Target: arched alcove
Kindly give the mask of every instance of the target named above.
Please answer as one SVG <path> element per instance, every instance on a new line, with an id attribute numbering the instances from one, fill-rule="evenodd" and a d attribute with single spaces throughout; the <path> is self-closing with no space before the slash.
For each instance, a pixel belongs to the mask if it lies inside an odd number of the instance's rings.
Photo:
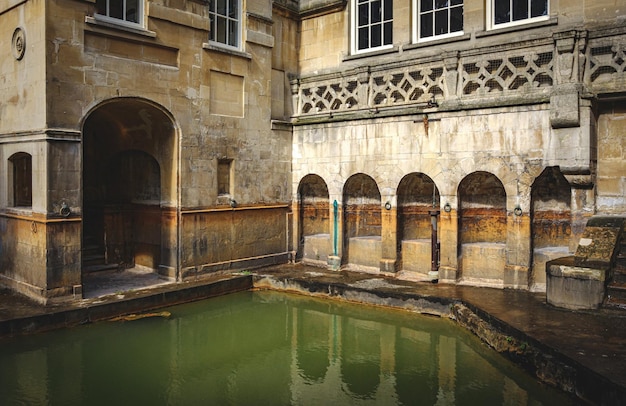
<path id="1" fill-rule="evenodd" d="M 176 177 L 176 134 L 175 125 L 170 115 L 161 107 L 146 100 L 134 98 L 116 98 L 97 105 L 85 118 L 83 128 L 83 215 L 82 264 L 83 273 L 114 267 L 119 269 L 139 266 L 158 271 L 168 276 L 175 276 L 176 262 L 175 245 L 166 247 L 162 241 L 172 241 L 171 236 L 176 235 L 176 223 L 168 220 L 175 210 L 177 190 Z"/>
<path id="2" fill-rule="evenodd" d="M 301 179 L 298 189 L 298 216 L 299 226 L 298 255 L 304 262 L 316 265 L 326 265 L 328 257 L 332 252 L 330 231 L 330 216 L 329 195 L 328 188 L 324 180 L 319 176 L 314 174 L 310 174 Z"/>
<path id="3" fill-rule="evenodd" d="M 375 268 L 378 270 L 380 266 L 380 259 L 382 255 L 381 234 L 382 229 L 381 198 L 380 192 L 374 179 L 364 174 L 355 174 L 346 181 L 343 192 L 344 244 L 342 263 L 359 267 Z"/>
<path id="4" fill-rule="evenodd" d="M 545 291 L 546 285 L 545 265 L 547 261 L 569 255 L 569 248 L 571 237 L 572 214 L 571 209 L 571 186 L 565 178 L 558 167 L 547 167 L 533 182 L 531 193 L 531 229 L 533 252 L 532 268 L 529 280 L 530 289 L 534 291 Z"/>
<path id="5" fill-rule="evenodd" d="M 478 283 L 499 285 L 503 282 L 506 259 L 507 222 L 506 199 L 506 193 L 502 182 L 493 174 L 481 171 L 468 174 L 458 186 L 459 212 L 459 246 L 461 257 L 460 265 L 461 269 L 461 279 L 476 279 Z"/>
<path id="6" fill-rule="evenodd" d="M 398 241 L 400 245 L 401 270 L 416 272 L 425 276 L 431 269 L 432 243 L 431 238 L 432 228 L 430 210 L 439 207 L 440 197 L 437 187 L 430 177 L 422 173 L 412 173 L 405 176 L 400 182 L 397 190 L 398 208 Z"/>

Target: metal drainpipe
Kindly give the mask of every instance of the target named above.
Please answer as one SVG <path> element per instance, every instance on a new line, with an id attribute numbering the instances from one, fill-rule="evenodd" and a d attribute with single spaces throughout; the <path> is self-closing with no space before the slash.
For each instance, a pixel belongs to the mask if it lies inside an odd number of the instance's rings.
<path id="1" fill-rule="evenodd" d="M 437 220 L 440 213 L 440 209 L 433 209 L 428 211 L 431 217 L 431 270 L 429 273 L 429 277 L 431 278 L 431 282 L 437 283 L 439 278 L 439 247 L 437 231 Z"/>
<path id="2" fill-rule="evenodd" d="M 333 205 L 333 211 L 334 219 L 333 226 L 334 224 L 333 247 L 333 254 L 335 257 L 338 256 L 338 204 L 337 200 L 334 200 Z"/>

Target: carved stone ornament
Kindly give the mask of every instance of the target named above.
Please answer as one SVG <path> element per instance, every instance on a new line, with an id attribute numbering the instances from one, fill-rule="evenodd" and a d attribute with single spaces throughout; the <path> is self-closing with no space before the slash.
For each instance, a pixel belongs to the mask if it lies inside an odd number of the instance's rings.
<path id="1" fill-rule="evenodd" d="M 25 32 L 22 28 L 18 27 L 14 31 L 12 39 L 12 48 L 14 57 L 18 60 L 21 60 L 25 54 L 26 46 Z"/>

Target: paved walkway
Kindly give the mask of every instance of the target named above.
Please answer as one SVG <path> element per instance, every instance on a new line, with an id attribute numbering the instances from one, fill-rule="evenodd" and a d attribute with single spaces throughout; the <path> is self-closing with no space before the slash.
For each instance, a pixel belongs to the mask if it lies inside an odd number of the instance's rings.
<path id="1" fill-rule="evenodd" d="M 509 290 L 417 282 L 394 279 L 386 279 L 378 275 L 349 272 L 329 272 L 322 269 L 298 265 L 282 265 L 258 270 L 254 273 L 275 277 L 341 286 L 359 286 L 367 284 L 375 290 L 400 290 L 424 297 L 439 298 L 463 302 L 489 315 L 495 320 L 503 323 L 591 370 L 626 390 L 626 310 L 603 309 L 591 311 L 572 311 L 555 308 L 546 303 L 545 294 L 516 290 Z M 104 274 L 87 277 L 84 283 L 85 297 L 90 298 L 71 304 L 48 306 L 39 305 L 6 290 L 0 290 L 0 321 L 25 318 L 30 316 L 57 313 L 67 309 L 89 306 L 96 302 L 121 300 L 128 296 L 128 292 L 139 289 L 142 295 L 147 296 L 160 294 L 165 290 L 177 290 L 183 285 L 156 278 L 153 274 L 138 272 L 122 272 L 109 275 Z M 212 282 L 211 277 L 192 282 L 198 284 L 207 284 Z"/>

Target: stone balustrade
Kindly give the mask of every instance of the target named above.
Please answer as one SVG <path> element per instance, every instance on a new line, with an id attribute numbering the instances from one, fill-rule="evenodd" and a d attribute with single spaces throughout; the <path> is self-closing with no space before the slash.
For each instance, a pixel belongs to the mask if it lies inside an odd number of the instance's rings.
<path id="1" fill-rule="evenodd" d="M 409 108 L 413 107 L 451 109 L 530 103 L 551 102 L 561 113 L 552 123 L 554 127 L 578 126 L 578 113 L 576 107 L 569 109 L 560 100 L 571 100 L 571 95 L 576 94 L 587 98 L 626 90 L 626 29 L 597 31 L 579 31 L 560 32 L 543 39 L 514 44 L 505 44 L 498 47 L 473 48 L 456 52 L 442 52 L 439 57 L 422 58 L 402 56 L 392 63 L 383 58 L 376 59 L 373 64 L 319 74 L 302 76 L 291 81 L 294 116 L 301 121 L 321 115 L 377 113 L 385 109 Z"/>

